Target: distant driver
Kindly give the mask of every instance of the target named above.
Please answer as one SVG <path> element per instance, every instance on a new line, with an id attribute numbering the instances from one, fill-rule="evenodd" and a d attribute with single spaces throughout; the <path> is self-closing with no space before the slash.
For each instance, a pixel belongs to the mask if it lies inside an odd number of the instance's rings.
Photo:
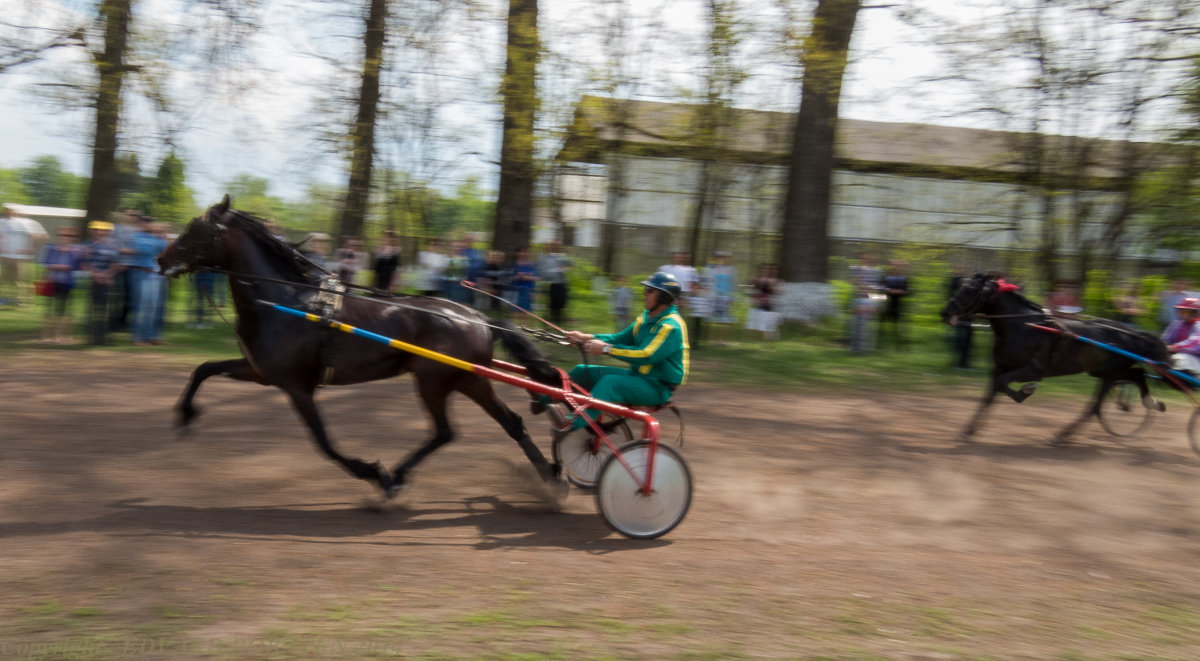
<path id="1" fill-rule="evenodd" d="M 1197 318 L 1200 313 L 1200 298 L 1188 297 L 1179 301 L 1174 307 L 1177 312 L 1177 319 L 1170 324 L 1164 332 L 1162 338 L 1172 353 L 1172 365 L 1174 369 L 1200 374 L 1200 323 L 1197 323 Z"/>

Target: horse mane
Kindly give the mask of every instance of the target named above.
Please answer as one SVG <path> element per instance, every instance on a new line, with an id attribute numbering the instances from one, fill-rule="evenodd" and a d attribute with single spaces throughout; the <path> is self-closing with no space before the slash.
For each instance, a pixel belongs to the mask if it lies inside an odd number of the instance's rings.
<path id="1" fill-rule="evenodd" d="M 268 251 L 286 263 L 290 264 L 296 268 L 300 275 L 309 280 L 319 280 L 319 277 L 313 278 L 313 273 L 332 275 L 328 270 L 312 261 L 289 244 L 272 235 L 267 228 L 262 219 L 243 211 L 229 209 L 223 220 L 230 226 L 236 227 L 245 232 Z"/>
<path id="2" fill-rule="evenodd" d="M 1038 312 L 1044 312 L 1046 308 L 1041 304 L 1033 301 L 1018 291 L 1006 292 L 1013 297 L 1025 307 Z"/>

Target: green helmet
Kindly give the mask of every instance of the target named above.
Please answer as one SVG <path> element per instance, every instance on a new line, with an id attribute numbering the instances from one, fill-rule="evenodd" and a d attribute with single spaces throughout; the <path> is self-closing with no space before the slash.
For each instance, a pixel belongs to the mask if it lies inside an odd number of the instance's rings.
<path id="1" fill-rule="evenodd" d="M 679 298 L 682 292 L 681 287 L 677 279 L 672 275 L 662 271 L 654 273 L 649 279 L 641 282 L 643 286 L 655 289 L 665 294 L 673 301 Z"/>

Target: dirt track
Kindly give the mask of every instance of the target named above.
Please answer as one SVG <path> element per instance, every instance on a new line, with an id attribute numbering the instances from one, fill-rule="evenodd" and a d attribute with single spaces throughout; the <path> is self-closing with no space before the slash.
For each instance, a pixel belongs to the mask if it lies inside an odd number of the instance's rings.
<path id="1" fill-rule="evenodd" d="M 81 371 L 67 369 L 80 355 L 32 352 L 7 358 L 0 373 L 1 538 L 0 658 L 506 658 L 527 652 L 548 658 L 803 657 L 926 659 L 973 658 L 1200 658 L 1200 462 L 1184 440 L 1185 412 L 1176 405 L 1138 441 L 1119 445 L 1090 423 L 1072 446 L 1054 449 L 1041 442 L 1083 403 L 1034 397 L 1025 404 L 999 403 L 976 444 L 957 446 L 951 439 L 974 405 L 973 390 L 947 400 L 921 396 L 847 397 L 731 393 L 692 385 L 676 397 L 686 413 L 688 439 L 683 451 L 697 481 L 692 510 L 677 530 L 654 542 L 629 541 L 607 530 L 589 495 L 574 490 L 558 509 L 546 503 L 518 449 L 467 400 L 454 400 L 461 437 L 418 468 L 406 493 L 390 504 L 317 454 L 280 392 L 253 385 L 213 379 L 199 395 L 204 412 L 191 439 L 176 441 L 169 411 L 187 374 L 179 368 L 146 364 L 135 375 L 117 358 L 100 359 Z M 426 435 L 426 425 L 406 380 L 323 391 L 319 401 L 342 450 L 393 464 Z M 541 418 L 526 418 L 540 445 L 549 450 Z M 504 390 L 515 408 L 524 402 L 522 392 Z"/>

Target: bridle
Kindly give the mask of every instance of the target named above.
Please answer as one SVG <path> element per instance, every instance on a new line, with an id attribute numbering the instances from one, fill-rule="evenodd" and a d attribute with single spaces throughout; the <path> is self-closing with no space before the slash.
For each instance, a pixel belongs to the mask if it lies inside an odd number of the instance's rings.
<path id="1" fill-rule="evenodd" d="M 186 272 L 190 270 L 209 269 L 198 265 L 205 261 L 214 261 L 218 245 L 224 241 L 228 226 L 222 223 L 201 218 L 194 218 L 190 223 L 204 222 L 211 227 L 214 235 L 203 241 L 189 241 L 187 245 L 181 248 L 176 241 L 171 247 L 178 255 L 177 263 L 162 272 L 162 276 L 167 277 L 172 277 Z"/>

